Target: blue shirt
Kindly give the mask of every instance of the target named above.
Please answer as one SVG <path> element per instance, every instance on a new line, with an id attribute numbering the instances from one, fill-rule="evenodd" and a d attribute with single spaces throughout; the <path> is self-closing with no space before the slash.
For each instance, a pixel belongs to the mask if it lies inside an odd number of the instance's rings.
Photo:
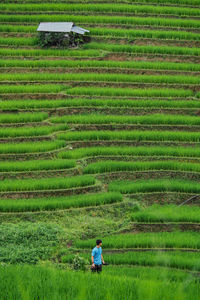
<path id="1" fill-rule="evenodd" d="M 99 248 L 95 247 L 95 249 L 94 247 L 92 251 L 92 255 L 94 258 L 94 264 L 97 265 L 101 265 L 102 263 L 101 256 L 102 252 L 102 248 L 100 246 Z"/>

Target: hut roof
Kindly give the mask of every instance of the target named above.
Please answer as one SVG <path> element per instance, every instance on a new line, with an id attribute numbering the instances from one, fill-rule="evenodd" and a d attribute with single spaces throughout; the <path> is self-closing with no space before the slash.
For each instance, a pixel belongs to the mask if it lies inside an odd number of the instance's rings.
<path id="1" fill-rule="evenodd" d="M 37 30 L 37 31 L 52 32 L 62 32 L 66 33 L 73 32 L 80 34 L 85 34 L 85 32 L 89 32 L 89 30 L 84 29 L 78 26 L 74 26 L 76 25 L 72 22 L 41 22 L 38 27 Z"/>

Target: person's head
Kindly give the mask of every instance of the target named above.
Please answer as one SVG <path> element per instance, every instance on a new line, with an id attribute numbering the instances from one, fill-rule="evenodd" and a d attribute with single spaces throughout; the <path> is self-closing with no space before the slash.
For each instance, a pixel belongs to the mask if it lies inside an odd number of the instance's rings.
<path id="1" fill-rule="evenodd" d="M 102 240 L 98 239 L 97 238 L 96 243 L 97 247 L 101 247 L 102 243 Z"/>

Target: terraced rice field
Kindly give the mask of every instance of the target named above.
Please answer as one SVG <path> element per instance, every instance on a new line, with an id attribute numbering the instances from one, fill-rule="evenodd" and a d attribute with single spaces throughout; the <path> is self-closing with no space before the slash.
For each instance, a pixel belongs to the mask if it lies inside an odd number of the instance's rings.
<path id="1" fill-rule="evenodd" d="M 123 0 L 49 1 L 27 0 L 23 1 L 2 0 L 0 13 L 0 192 L 0 263 L 36 263 L 47 260 L 64 268 L 70 267 L 77 252 L 89 265 L 91 249 L 95 246 L 96 237 L 103 239 L 104 260 L 111 264 L 103 269 L 104 278 L 97 278 L 87 273 L 74 275 L 70 270 L 56 270 L 48 266 L 14 266 L 0 267 L 0 277 L 5 279 L 5 284 L 0 283 L 0 299 L 43 299 L 43 293 L 50 299 L 86 299 L 167 299 L 200 299 L 199 281 L 200 263 L 200 207 L 200 0 Z M 90 30 L 91 42 L 72 48 L 42 48 L 38 46 L 37 29 L 39 22 L 74 22 L 79 26 Z M 42 293 L 41 288 L 34 292 L 34 286 L 45 279 L 54 284 L 54 294 L 50 296 L 51 283 L 44 283 Z M 6 294 L 13 279 L 17 284 Z M 36 242 L 38 233 L 45 245 Z M 60 234 L 57 242 L 53 242 L 55 235 Z M 23 274 L 24 284 L 19 279 L 19 274 Z M 99 292 L 98 285 L 105 287 Z M 26 285 L 27 277 L 32 280 Z"/>

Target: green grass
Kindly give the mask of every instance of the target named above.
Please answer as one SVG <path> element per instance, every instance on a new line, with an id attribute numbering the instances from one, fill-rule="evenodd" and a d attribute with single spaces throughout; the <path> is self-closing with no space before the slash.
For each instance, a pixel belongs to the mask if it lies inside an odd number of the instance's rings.
<path id="1" fill-rule="evenodd" d="M 24 191 L 43 190 L 47 190 L 66 189 L 93 185 L 95 184 L 95 180 L 93 177 L 89 176 L 75 176 L 70 178 L 62 177 L 49 178 L 27 179 L 23 179 L 21 180 L 17 179 L 9 180 L 11 179 L 6 179 L 0 182 L 0 190 L 1 192 L 10 191 Z"/>
<path id="2" fill-rule="evenodd" d="M 56 138 L 71 141 L 96 141 L 98 140 L 117 141 L 121 140 L 126 141 L 126 140 L 133 141 L 168 141 L 191 142 L 200 142 L 200 137 L 198 132 L 189 132 L 185 131 L 181 132 L 165 131 L 141 131 L 136 131 L 84 131 L 80 132 L 76 131 L 65 133 L 58 134 Z"/>
<path id="3" fill-rule="evenodd" d="M 112 265 L 120 265 L 120 271 L 115 270 L 117 273 L 121 271 L 122 265 L 146 266 L 159 266 L 171 268 L 184 269 L 190 270 L 195 271 L 193 270 L 200 271 L 199 254 L 200 253 L 184 252 L 175 251 L 171 252 L 157 252 L 153 251 L 143 252 L 133 252 L 129 252 L 117 253 L 105 253 L 104 256 L 106 262 Z M 72 255 L 67 255 L 62 258 L 62 261 L 66 263 L 71 263 L 73 259 L 74 255 L 70 254 Z M 137 267 L 135 272 L 135 268 L 130 268 L 129 271 L 126 269 L 127 272 L 132 273 L 137 277 L 138 275 L 140 278 L 140 274 L 136 274 L 137 271 L 139 271 Z M 154 276 L 151 272 L 151 268 L 145 268 L 144 272 L 148 272 L 148 276 Z M 90 255 L 88 254 L 82 253 L 79 255 L 90 260 Z M 166 278 L 163 278 L 162 273 L 163 271 L 165 274 L 164 269 L 161 270 L 159 275 L 161 280 L 166 280 Z M 175 270 L 170 269 L 171 275 Z"/>
<path id="4" fill-rule="evenodd" d="M 76 12 L 105 13 L 114 13 L 112 12 L 122 13 L 147 14 L 145 13 L 153 14 L 157 14 L 157 15 L 161 14 L 180 16 L 200 16 L 200 11 L 199 9 L 179 7 L 151 6 L 128 4 L 120 4 L 116 5 L 110 4 L 80 4 L 60 4 L 56 3 L 40 4 L 34 4 L 34 2 L 31 6 L 28 4 L 18 4 L 1 4 L 1 10 L 7 12 L 13 11 L 16 12 L 22 12 L 53 11 Z"/>
<path id="5" fill-rule="evenodd" d="M 107 274 L 105 275 L 117 276 L 117 272 L 120 277 L 125 276 L 133 278 L 137 278 L 142 280 L 151 278 L 152 279 L 156 279 L 161 281 L 165 280 L 164 281 L 168 280 L 172 282 L 176 281 L 179 282 L 179 281 L 183 282 L 183 281 L 188 279 L 188 273 L 185 269 L 185 272 L 182 268 L 181 270 L 163 267 L 161 266 L 148 266 L 150 267 L 142 266 L 133 265 L 135 266 L 124 265 L 126 266 L 118 265 L 111 265 L 107 268 L 104 268 L 103 272 Z M 108 255 L 108 259 L 110 258 Z"/>
<path id="6" fill-rule="evenodd" d="M 11 143 L 0 143 L 0 154 L 14 154 L 27 153 L 31 153 L 46 152 L 51 151 L 62 148 L 67 144 L 65 142 L 60 140 L 55 140 L 57 141 L 53 141 L 35 142 L 31 142 Z"/>
<path id="7" fill-rule="evenodd" d="M 53 84 L 41 84 L 39 85 L 0 85 L 0 94 L 19 93 L 58 93 L 62 91 L 66 91 L 67 87 L 68 86 L 63 85 Z"/>
<path id="8" fill-rule="evenodd" d="M 54 126 L 28 127 L 10 128 L 4 128 L 0 133 L 0 138 L 15 137 L 25 137 L 38 136 L 49 135 L 57 131 L 60 131 L 68 129 L 69 128 L 65 125 L 56 125 L 58 126 Z"/>
<path id="9" fill-rule="evenodd" d="M 103 173 L 110 172 L 131 171 L 145 171 L 156 170 L 160 171 L 165 170 L 182 171 L 189 172 L 200 172 L 200 164 L 196 163 L 190 163 L 171 161 L 150 161 L 140 162 L 142 161 L 136 162 L 112 161 L 107 160 L 105 160 L 106 161 L 102 161 L 94 163 L 89 164 L 83 169 L 83 173 L 86 174 L 90 174 Z"/>
<path id="10" fill-rule="evenodd" d="M 175 40 L 199 40 L 199 34 L 197 33 L 182 31 L 169 31 L 159 30 L 137 29 L 133 30 L 135 29 L 105 28 L 89 28 L 90 32 L 91 35 L 96 37 L 96 36 L 112 38 L 116 38 L 137 39 L 143 38 L 148 39 L 163 39 L 170 40 L 168 39 Z M 172 8 L 171 6 L 170 9 Z"/>
<path id="11" fill-rule="evenodd" d="M 200 79 L 196 76 L 171 75 L 154 75 L 148 76 L 150 75 L 119 74 L 115 74 L 109 73 L 111 74 L 87 73 L 62 73 L 64 74 L 57 73 L 53 74 L 47 73 L 24 73 L 26 74 L 20 73 L 0 73 L 0 81 L 30 81 L 28 82 L 35 81 L 74 81 L 109 82 L 129 82 L 150 83 L 173 84 L 200 84 Z"/>
<path id="12" fill-rule="evenodd" d="M 122 197 L 120 193 L 116 193 L 111 192 L 111 193 L 92 194 L 64 197 L 59 197 L 27 199 L 17 199 L 13 200 L 5 199 L 6 200 L 0 199 L 0 212 L 15 212 L 38 211 L 47 210 L 66 209 L 79 207 L 96 206 L 100 205 L 109 204 L 122 201 Z"/>
<path id="13" fill-rule="evenodd" d="M 187 71 L 200 71 L 200 67 L 199 64 L 189 63 L 162 62 L 157 61 L 153 62 L 149 61 L 115 61 L 109 60 L 105 61 L 91 60 L 45 60 L 42 59 L 38 60 L 30 60 L 4 59 L 0 59 L 0 67 L 6 67 L 4 68 L 12 67 L 16 67 L 37 68 L 59 67 L 74 68 L 106 68 L 139 69 L 144 70 L 142 69 L 164 70 Z M 2 25 L 1 28 L 2 28 L 8 25 Z M 8 32 L 7 28 L 4 29 Z M 30 26 L 24 26 L 26 28 Z M 12 27 L 16 28 L 17 26 Z M 23 26 L 19 26 L 20 28 Z"/>
<path id="14" fill-rule="evenodd" d="M 171 252 L 157 252 L 153 251 L 143 252 L 133 252 L 129 252 L 117 253 L 111 253 L 113 254 L 108 253 L 104 254 L 105 260 L 108 263 L 112 265 L 120 265 L 120 271 L 115 270 L 117 273 L 121 271 L 122 265 L 126 265 L 143 266 L 147 267 L 150 266 L 159 266 L 171 268 L 175 268 L 185 270 L 200 271 L 199 254 L 200 253 L 184 252 L 175 251 Z M 135 277 L 140 277 L 140 274 L 136 274 L 137 271 L 139 271 L 138 268 L 125 269 L 128 273 L 133 273 Z M 62 258 L 63 262 L 71 263 L 74 256 L 72 255 L 67 255 Z M 165 276 L 164 268 L 163 270 L 160 269 L 160 273 L 158 277 L 162 280 L 166 280 L 167 279 L 162 277 Z M 148 272 L 148 276 L 153 276 L 156 274 L 149 274 L 153 271 L 149 268 L 145 268 L 144 272 Z M 85 258 L 90 259 L 90 255 L 83 253 L 79 255 Z M 170 269 L 171 274 L 176 270 Z M 172 279 L 172 280 L 176 280 L 176 277 Z M 162 276 L 163 271 L 164 273 Z"/>
<path id="15" fill-rule="evenodd" d="M 133 97 L 184 97 L 188 97 L 193 95 L 194 94 L 191 90 L 187 89 L 162 89 L 164 88 L 157 89 L 144 89 L 146 88 L 140 89 L 122 88 L 102 87 L 104 88 L 96 87 L 83 87 L 78 87 L 70 88 L 66 91 L 68 95 L 78 95 L 99 96 L 112 96 L 116 97 L 121 96 L 128 97 L 126 96 Z"/>
<path id="16" fill-rule="evenodd" d="M 100 56 L 100 52 L 97 50 L 68 50 L 48 49 L 17 49 L 1 48 L 0 51 L 0 56 L 12 56 L 10 57 L 17 56 L 30 57 L 35 56 L 37 57 L 42 56 L 46 57 L 51 56 L 56 56 L 60 57 L 64 56 L 69 57 L 96 57 Z"/>
<path id="17" fill-rule="evenodd" d="M 128 147 L 124 146 L 120 147 L 108 146 L 110 147 L 99 146 L 101 147 L 89 147 L 79 148 L 68 151 L 59 152 L 57 155 L 58 158 L 77 159 L 88 157 L 109 156 L 148 156 L 153 157 L 157 156 L 178 157 L 200 157 L 200 149 L 197 147 L 166 147 L 156 146 L 146 147 L 142 146 L 132 147 Z"/>
<path id="18" fill-rule="evenodd" d="M 197 108 L 200 109 L 200 102 L 197 100 L 146 100 L 140 99 L 141 100 L 112 99 L 93 99 L 76 98 L 72 99 L 67 99 L 59 100 L 61 99 L 51 100 L 34 100 L 30 99 L 24 100 L 6 100 L 0 101 L 0 110 L 13 110 L 13 106 L 16 109 L 34 109 L 49 108 L 74 107 L 89 107 L 87 108 L 99 107 L 106 108 L 104 107 L 131 108 L 146 108 L 144 109 L 153 108 L 158 109 L 158 108 L 162 109 L 169 108 L 169 109 L 176 108 L 189 108 L 193 109 Z"/>
<path id="19" fill-rule="evenodd" d="M 195 125 L 200 125 L 200 118 L 197 116 L 176 115 L 158 114 L 143 115 L 137 116 L 113 115 L 91 114 L 79 115 L 68 115 L 52 117 L 49 121 L 53 123 L 57 123 L 78 124 L 151 124 L 155 125 L 159 124 L 159 125 L 163 124 L 178 125 L 186 125 L 190 126 Z"/>
<path id="20" fill-rule="evenodd" d="M 134 248 L 189 248 L 200 249 L 200 237 L 198 232 L 185 231 L 186 232 L 151 232 L 132 234 L 134 233 L 118 234 L 112 235 L 102 238 L 103 243 L 103 248 L 107 249 Z M 79 240 L 75 242 L 75 247 L 85 249 L 92 248 L 95 243 L 95 239 L 91 239 L 87 240 Z"/>
<path id="21" fill-rule="evenodd" d="M 54 170 L 74 168 L 76 164 L 74 160 L 66 160 L 58 159 L 58 160 L 53 159 L 51 160 L 39 160 L 19 161 L 13 161 L 15 162 L 5 161 L 0 163 L 0 172 L 17 172 L 26 171 L 45 170 Z"/>
<path id="22" fill-rule="evenodd" d="M 187 180 L 171 179 L 173 180 L 167 179 L 152 179 L 147 181 L 148 180 L 126 181 L 114 181 L 109 184 L 109 191 L 116 191 L 120 192 L 124 194 L 135 193 L 161 192 L 172 192 L 193 193 L 197 193 L 197 195 L 200 191 L 200 187 L 198 182 L 191 181 Z"/>
<path id="23" fill-rule="evenodd" d="M 190 55 L 199 56 L 200 54 L 200 49 L 196 48 L 179 47 L 169 46 L 145 46 L 129 45 L 111 44 L 91 42 L 92 43 L 86 44 L 82 47 L 85 49 L 95 49 L 113 52 L 118 53 L 132 53 L 130 54 L 138 53 L 159 54 L 181 55 Z"/>
<path id="24" fill-rule="evenodd" d="M 126 25 L 151 26 L 159 27 L 160 26 L 164 27 L 193 28 L 199 28 L 199 20 L 185 19 L 168 18 L 148 17 L 137 17 L 123 16 L 89 15 L 84 16 L 82 15 L 52 14 L 23 14 L 25 15 L 15 14 L 1 14 L 0 18 L 0 22 L 10 22 L 26 23 L 28 22 L 33 23 L 37 23 L 41 21 L 46 22 L 66 22 L 67 19 L 77 24 L 102 24 L 106 25 L 107 24 Z"/>
<path id="25" fill-rule="evenodd" d="M 198 6 L 199 4 L 199 0 L 160 0 L 140 0 L 140 3 L 155 4 L 155 3 L 164 5 L 167 4 L 177 5 L 177 4 L 181 5 L 192 6 Z M 113 0 L 115 1 L 107 0 L 98 0 L 98 3 L 121 3 L 121 0 Z M 138 0 L 130 0 L 126 2 L 131 4 L 136 3 L 137 5 L 138 1 Z M 78 2 L 81 3 L 91 3 L 91 1 L 89 0 L 82 0 Z M 12 3 L 15 1 L 13 0 L 3 0 L 3 3 Z M 62 1 L 54 0 L 53 3 L 65 3 L 65 1 Z M 32 0 L 26 0 L 25 4 L 26 3 L 32 3 Z M 70 3 L 77 3 L 77 0 L 71 0 Z M 34 0 L 34 4 L 35 3 L 41 2 L 38 0 Z M 49 1 L 44 1 L 47 2 Z"/>
<path id="26" fill-rule="evenodd" d="M 166 280 L 163 281 L 152 279 L 151 276 L 147 279 L 133 279 L 133 278 L 115 275 L 107 275 L 99 276 L 89 273 L 75 272 L 68 270 L 62 270 L 47 266 L 17 266 L 11 265 L 13 266 L 1 266 L 0 269 L 1 279 L 0 285 L 2 300 L 9 300 L 16 299 L 21 300 L 25 298 L 34 299 L 40 299 L 46 297 L 50 300 L 57 299 L 76 299 L 99 300 L 103 299 L 116 300 L 121 300 L 122 294 L 124 299 L 129 300 L 133 299 L 138 300 L 153 300 L 164 299 L 169 300 L 173 299 L 192 300 L 199 300 L 199 282 L 192 278 L 185 282 L 184 280 L 181 282 Z"/>
<path id="27" fill-rule="evenodd" d="M 145 208 L 144 208 L 139 211 L 133 213 L 131 217 L 133 222 L 157 222 L 161 223 L 166 222 L 188 222 L 199 223 L 200 221 L 200 207 L 196 206 L 181 206 L 179 207 L 175 205 L 161 205 L 155 204 L 149 207 Z"/>
<path id="28" fill-rule="evenodd" d="M 35 122 L 39 122 L 43 121 L 48 118 L 48 113 L 43 112 L 31 113 L 21 113 L 21 112 L 17 114 L 1 114 L 0 117 L 0 123 L 22 123 Z M 15 106 L 12 107 L 15 108 Z"/>

